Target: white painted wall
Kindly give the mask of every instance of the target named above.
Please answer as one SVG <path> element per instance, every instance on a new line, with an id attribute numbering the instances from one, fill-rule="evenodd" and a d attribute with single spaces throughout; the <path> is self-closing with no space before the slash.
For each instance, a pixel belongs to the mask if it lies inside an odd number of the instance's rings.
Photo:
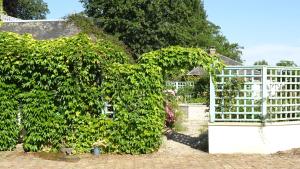
<path id="1" fill-rule="evenodd" d="M 213 123 L 209 124 L 209 153 L 216 154 L 216 153 L 225 154 L 237 153 L 254 154 L 268 154 L 275 153 L 279 151 L 283 151 L 295 148 L 300 148 L 300 122 L 294 122 L 290 123 L 284 122 L 286 123 L 278 123 L 266 124 L 264 127 L 260 124 L 249 124 L 251 123 L 241 125 L 241 123 Z"/>

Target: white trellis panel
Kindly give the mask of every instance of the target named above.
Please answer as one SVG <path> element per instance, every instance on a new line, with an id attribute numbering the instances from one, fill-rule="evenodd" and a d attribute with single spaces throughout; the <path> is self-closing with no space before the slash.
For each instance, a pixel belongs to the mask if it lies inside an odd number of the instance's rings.
<path id="1" fill-rule="evenodd" d="M 218 75 L 214 85 L 211 81 L 210 98 L 211 96 L 210 114 L 211 122 L 257 122 L 268 121 L 272 122 L 279 121 L 291 121 L 300 120 L 300 68 L 290 67 L 272 67 L 264 66 L 244 67 L 237 66 L 239 67 L 225 67 Z M 226 101 L 226 97 L 224 94 L 224 85 L 234 79 L 239 79 L 243 81 L 242 86 L 238 91 L 226 91 L 231 93 L 234 95 L 234 99 L 230 101 L 230 106 Z"/>

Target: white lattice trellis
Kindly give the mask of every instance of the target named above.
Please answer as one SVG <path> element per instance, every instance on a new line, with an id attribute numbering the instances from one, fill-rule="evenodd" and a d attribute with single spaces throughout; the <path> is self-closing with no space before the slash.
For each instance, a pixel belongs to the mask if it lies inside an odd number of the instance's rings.
<path id="1" fill-rule="evenodd" d="M 210 122 L 224 122 L 228 121 L 233 122 L 263 122 L 293 121 L 300 120 L 300 68 L 290 67 L 278 67 L 257 66 L 253 67 L 226 67 L 221 73 L 217 75 L 216 83 L 211 82 L 210 97 L 211 95 L 210 108 Z M 234 97 L 229 101 L 224 94 L 225 92 L 224 86 L 229 82 L 233 81 L 234 79 L 238 79 L 242 81 L 241 88 L 237 91 L 226 91 L 227 93 L 231 93 Z"/>

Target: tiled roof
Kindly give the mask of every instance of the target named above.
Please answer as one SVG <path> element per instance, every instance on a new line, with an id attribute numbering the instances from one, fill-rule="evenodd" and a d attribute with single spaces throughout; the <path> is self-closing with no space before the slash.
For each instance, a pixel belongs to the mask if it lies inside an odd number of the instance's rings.
<path id="1" fill-rule="evenodd" d="M 242 65 L 242 63 L 234 60 L 228 57 L 221 55 L 219 55 L 220 59 L 224 62 L 225 65 L 230 66 L 237 66 Z M 191 70 L 191 71 L 187 73 L 187 75 L 192 76 L 203 76 L 207 74 L 207 72 L 203 70 L 203 69 L 199 67 L 195 67 L 195 68 Z"/>
<path id="2" fill-rule="evenodd" d="M 241 66 L 242 64 L 242 63 L 237 61 L 225 56 L 221 55 L 219 55 L 220 59 L 223 61 L 225 65 L 232 66 Z"/>

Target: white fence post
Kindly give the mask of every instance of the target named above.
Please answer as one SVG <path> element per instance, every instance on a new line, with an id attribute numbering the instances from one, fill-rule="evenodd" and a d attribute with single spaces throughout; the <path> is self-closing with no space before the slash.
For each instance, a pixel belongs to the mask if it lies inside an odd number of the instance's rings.
<path id="1" fill-rule="evenodd" d="M 267 67 L 265 66 L 263 66 L 262 71 L 262 122 L 264 122 L 266 120 L 267 116 L 267 99 L 268 95 L 267 80 Z"/>
<path id="2" fill-rule="evenodd" d="M 210 73 L 210 121 L 211 123 L 215 122 L 215 87 L 213 81 L 212 75 Z"/>
<path id="3" fill-rule="evenodd" d="M 178 82 L 175 82 L 175 87 L 177 92 L 179 88 L 179 86 Z"/>

